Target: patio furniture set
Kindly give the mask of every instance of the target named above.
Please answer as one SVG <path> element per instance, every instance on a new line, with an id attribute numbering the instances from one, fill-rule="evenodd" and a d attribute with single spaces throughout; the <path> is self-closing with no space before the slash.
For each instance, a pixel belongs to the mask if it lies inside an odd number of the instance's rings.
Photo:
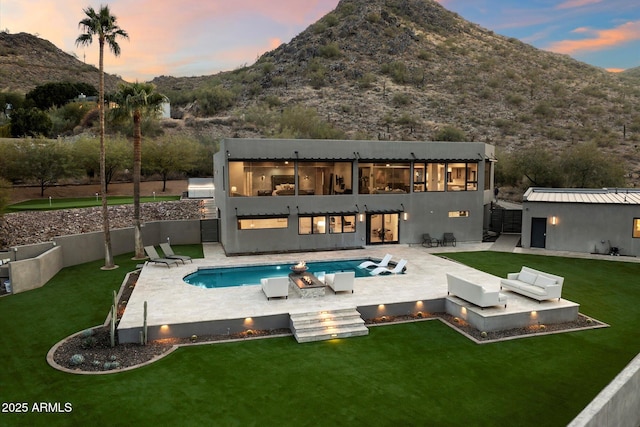
<path id="1" fill-rule="evenodd" d="M 449 245 L 456 247 L 456 239 L 453 233 L 447 232 L 443 234 L 442 239 L 432 238 L 429 233 L 422 234 L 422 246 L 427 247 L 432 247 L 445 246 Z"/>

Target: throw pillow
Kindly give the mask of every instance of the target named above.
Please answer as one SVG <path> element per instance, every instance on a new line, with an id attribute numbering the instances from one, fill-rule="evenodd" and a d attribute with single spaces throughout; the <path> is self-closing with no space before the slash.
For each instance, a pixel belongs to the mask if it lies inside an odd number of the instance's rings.
<path id="1" fill-rule="evenodd" d="M 536 286 L 540 287 L 545 288 L 548 286 L 554 285 L 556 284 L 556 280 L 552 278 L 546 276 L 540 275 L 539 274 L 534 284 Z"/>
<path id="2" fill-rule="evenodd" d="M 526 271 L 521 271 L 518 276 L 518 279 L 523 282 L 530 284 L 534 284 L 538 276 L 539 275 Z"/>

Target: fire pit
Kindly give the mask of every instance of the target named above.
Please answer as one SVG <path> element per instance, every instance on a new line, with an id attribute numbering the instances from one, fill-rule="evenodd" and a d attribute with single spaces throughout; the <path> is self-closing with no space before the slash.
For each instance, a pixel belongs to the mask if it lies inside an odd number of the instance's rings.
<path id="1" fill-rule="evenodd" d="M 306 271 L 308 267 L 306 266 L 306 262 L 304 261 L 302 261 L 297 264 L 289 268 L 294 272 L 297 273 L 302 273 Z"/>

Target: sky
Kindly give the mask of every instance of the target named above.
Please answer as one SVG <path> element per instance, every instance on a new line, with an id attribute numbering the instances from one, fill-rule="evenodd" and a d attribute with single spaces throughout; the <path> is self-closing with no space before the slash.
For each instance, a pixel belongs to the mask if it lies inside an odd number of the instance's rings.
<path id="1" fill-rule="evenodd" d="M 119 26 L 128 32 L 129 40 L 120 39 L 121 56 L 117 57 L 105 49 L 105 72 L 119 76 L 128 81 L 149 81 L 160 75 L 180 77 L 210 75 L 252 64 L 262 54 L 290 40 L 337 6 L 339 0 L 101 0 L 0 0 L 0 30 L 14 33 L 26 32 L 50 41 L 62 50 L 89 64 L 98 66 L 98 43 L 96 38 L 90 47 L 76 47 L 75 40 L 83 32 L 77 25 L 86 16 L 82 10 L 90 6 L 97 10 L 103 5 L 108 5 Z M 617 71 L 640 66 L 640 5 L 631 0 L 437 0 L 446 8 L 473 22 L 504 36 L 517 38 L 538 48 L 568 55 L 586 63 L 613 71 Z"/>

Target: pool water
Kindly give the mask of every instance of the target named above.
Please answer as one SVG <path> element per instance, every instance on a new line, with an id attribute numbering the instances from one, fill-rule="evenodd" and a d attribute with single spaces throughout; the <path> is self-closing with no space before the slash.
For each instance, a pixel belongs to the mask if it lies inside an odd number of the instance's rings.
<path id="1" fill-rule="evenodd" d="M 216 288 L 255 285 L 259 285 L 262 278 L 286 276 L 291 272 L 290 267 L 295 264 L 283 264 L 281 265 L 268 265 L 239 267 L 211 268 L 201 269 L 185 277 L 184 281 L 189 284 L 204 288 Z M 368 259 L 357 259 L 355 260 L 325 261 L 321 262 L 307 262 L 308 272 L 320 276 L 324 273 L 333 273 L 343 271 L 355 271 L 355 277 L 365 277 L 370 276 L 368 269 L 362 269 L 357 266 Z"/>

